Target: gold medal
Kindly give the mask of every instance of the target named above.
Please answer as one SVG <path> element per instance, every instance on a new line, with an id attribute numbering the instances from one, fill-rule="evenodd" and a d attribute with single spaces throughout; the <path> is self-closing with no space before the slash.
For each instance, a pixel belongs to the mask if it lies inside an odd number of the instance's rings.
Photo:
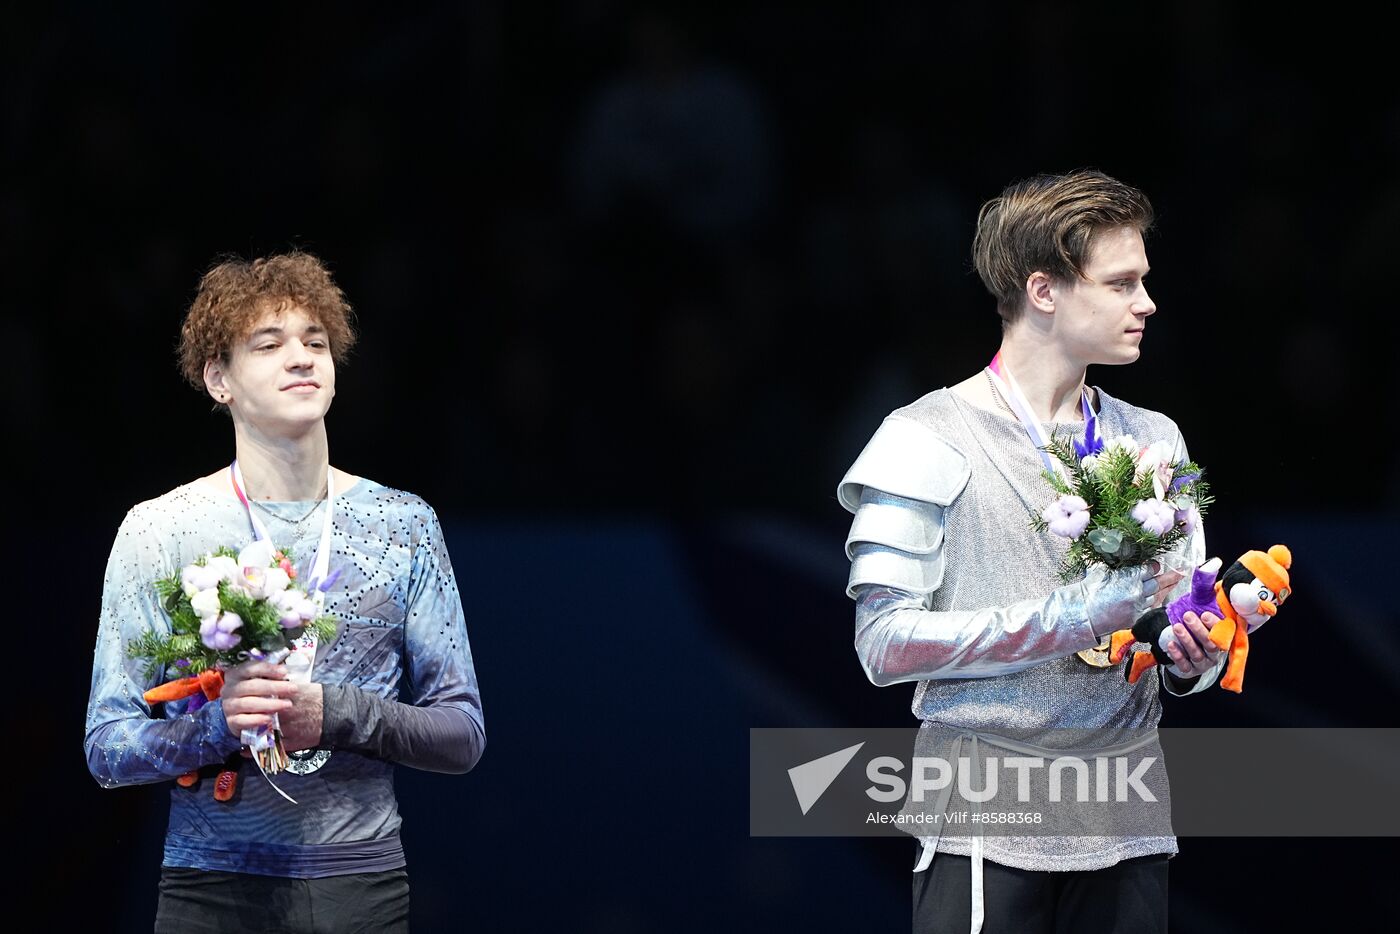
<path id="1" fill-rule="evenodd" d="M 1076 653 L 1081 660 L 1093 667 L 1105 668 L 1113 666 L 1109 656 L 1110 641 L 1106 638 L 1101 644 L 1089 649 L 1081 650 Z"/>

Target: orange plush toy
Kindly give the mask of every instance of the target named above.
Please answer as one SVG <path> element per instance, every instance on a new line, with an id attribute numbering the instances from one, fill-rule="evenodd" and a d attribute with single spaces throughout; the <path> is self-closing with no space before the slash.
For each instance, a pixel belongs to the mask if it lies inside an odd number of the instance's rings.
<path id="1" fill-rule="evenodd" d="M 1289 570 L 1292 559 L 1287 546 L 1275 545 L 1266 552 L 1248 551 L 1217 580 L 1220 559 L 1213 559 L 1194 572 L 1190 591 L 1167 606 L 1152 610 L 1142 616 L 1131 629 L 1112 633 L 1109 658 L 1115 663 L 1121 660 L 1129 647 L 1136 642 L 1149 643 L 1153 650 L 1136 653 L 1126 672 L 1127 681 L 1135 684 L 1144 671 L 1156 663 L 1173 664 L 1164 648 L 1173 638 L 1171 624 L 1182 622 L 1185 612 L 1215 612 L 1222 618 L 1210 631 L 1211 641 L 1219 648 L 1229 653 L 1226 673 L 1220 683 L 1222 688 L 1240 694 L 1248 651 L 1248 634 L 1275 614 L 1290 592 Z"/>
<path id="2" fill-rule="evenodd" d="M 1248 650 L 1248 635 L 1275 614 L 1291 592 L 1290 583 L 1291 551 L 1279 543 L 1266 552 L 1248 551 L 1230 568 L 1216 585 L 1217 602 L 1223 619 L 1211 629 L 1211 640 L 1219 648 L 1230 652 L 1226 672 L 1220 683 L 1222 688 L 1237 693 L 1241 693 Z"/>

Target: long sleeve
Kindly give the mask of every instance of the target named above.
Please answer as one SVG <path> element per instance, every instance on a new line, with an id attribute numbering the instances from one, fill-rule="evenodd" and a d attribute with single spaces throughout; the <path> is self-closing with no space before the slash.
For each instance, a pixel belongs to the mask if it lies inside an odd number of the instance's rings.
<path id="1" fill-rule="evenodd" d="M 429 771 L 459 774 L 469 771 L 479 760 L 485 748 L 484 721 L 460 597 L 437 515 L 429 509 L 413 553 L 405 619 L 404 686 L 408 703 L 382 697 L 350 684 L 326 684 L 323 688 L 323 744 Z"/>
<path id="2" fill-rule="evenodd" d="M 147 628 L 168 633 L 170 624 L 158 606 L 152 584 L 172 570 L 146 525 L 138 507 L 129 512 L 121 525 L 107 564 L 93 667 L 84 745 L 89 771 L 104 788 L 165 781 L 205 765 L 221 762 L 240 747 L 239 740 L 228 731 L 220 701 L 207 704 L 194 713 L 163 720 L 142 697 L 143 691 L 160 681 L 144 677 L 145 661 L 126 657 L 126 646 Z"/>
<path id="3" fill-rule="evenodd" d="M 469 771 L 477 762 L 485 745 L 484 734 L 476 719 L 458 707 L 417 707 L 375 695 L 351 684 L 325 684 L 323 688 L 324 705 L 323 742 L 335 749 L 343 749 L 428 771 L 459 774 Z"/>
<path id="4" fill-rule="evenodd" d="M 857 591 L 855 648 L 868 677 L 876 685 L 947 678 L 980 678 L 1007 674 L 1099 644 L 1103 636 L 1116 629 L 1128 628 L 1155 588 L 1151 575 L 1141 568 L 1106 573 L 1097 568 L 1083 581 L 1056 589 L 1044 598 L 970 611 L 930 611 L 925 596 L 890 586 L 863 585 Z"/>

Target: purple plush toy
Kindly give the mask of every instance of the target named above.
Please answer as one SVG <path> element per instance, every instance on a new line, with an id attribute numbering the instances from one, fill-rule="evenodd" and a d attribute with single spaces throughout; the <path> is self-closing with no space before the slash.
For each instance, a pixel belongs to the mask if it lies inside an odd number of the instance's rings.
<path id="1" fill-rule="evenodd" d="M 1126 672 L 1127 681 L 1135 684 L 1143 670 L 1151 664 L 1147 659 L 1170 666 L 1174 663 L 1164 648 L 1174 640 L 1171 626 L 1183 622 L 1186 612 L 1194 612 L 1198 617 L 1207 612 L 1220 615 L 1216 597 L 1216 580 L 1222 565 L 1221 558 L 1213 558 L 1193 572 L 1191 588 L 1188 592 L 1164 607 L 1151 610 L 1139 618 L 1130 630 L 1120 630 L 1112 634 L 1110 645 L 1110 660 L 1115 663 L 1121 661 L 1128 647 L 1136 642 L 1149 643 L 1152 647 L 1151 652 L 1139 652 Z"/>

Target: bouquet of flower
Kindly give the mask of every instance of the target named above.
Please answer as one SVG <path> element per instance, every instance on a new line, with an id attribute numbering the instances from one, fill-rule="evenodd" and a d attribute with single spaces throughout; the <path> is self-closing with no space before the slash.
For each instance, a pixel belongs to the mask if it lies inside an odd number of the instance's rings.
<path id="1" fill-rule="evenodd" d="M 1174 547 L 1180 540 L 1192 534 L 1211 501 L 1201 467 L 1190 461 L 1172 461 L 1172 447 L 1162 441 L 1141 447 L 1129 434 L 1106 441 L 1094 435 L 1081 442 L 1056 435 L 1044 449 L 1065 467 L 1064 475 L 1049 471 L 1043 473 L 1060 496 L 1031 520 L 1034 527 L 1070 539 L 1071 545 L 1060 570 L 1066 583 L 1081 576 L 1092 565 L 1101 564 L 1111 569 L 1139 566 Z"/>
<path id="2" fill-rule="evenodd" d="M 252 660 L 280 661 L 309 629 L 323 642 L 335 638 L 336 618 L 318 612 L 318 605 L 298 582 L 291 553 L 264 540 L 251 543 L 240 552 L 224 546 L 195 560 L 176 574 L 156 581 L 153 586 L 172 625 L 169 635 L 147 631 L 126 649 L 130 657 L 147 659 L 146 676 L 151 677 L 161 670 L 178 674 L 176 680 L 147 694 L 148 701 L 190 696 L 195 707 L 205 699 L 199 693 L 213 699 L 222 683 L 216 672 Z M 275 773 L 287 764 L 279 733 L 274 727 L 272 741 L 253 746 L 266 772 Z M 313 590 L 326 591 L 334 581 L 334 575 L 324 581 L 312 581 Z"/>

